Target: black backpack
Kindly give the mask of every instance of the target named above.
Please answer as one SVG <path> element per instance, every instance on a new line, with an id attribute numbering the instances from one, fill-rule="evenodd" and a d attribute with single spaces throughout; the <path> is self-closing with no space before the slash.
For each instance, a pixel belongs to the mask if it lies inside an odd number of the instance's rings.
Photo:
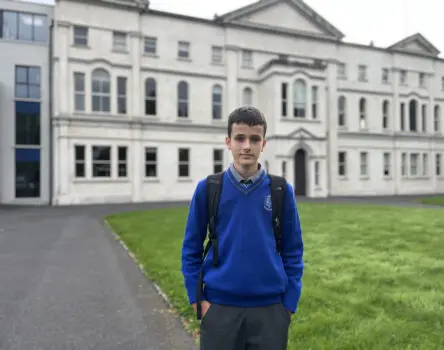
<path id="1" fill-rule="evenodd" d="M 207 176 L 207 183 L 208 215 L 208 225 L 209 239 L 204 249 L 202 260 L 203 262 L 211 247 L 213 248 L 213 263 L 216 268 L 218 265 L 218 238 L 216 232 L 216 218 L 218 210 L 220 194 L 221 193 L 223 180 L 224 172 L 221 172 Z M 286 189 L 286 179 L 279 176 L 268 174 L 270 181 L 270 185 L 272 208 L 272 220 L 274 233 L 276 241 L 276 247 L 277 251 L 281 256 L 282 252 L 282 248 L 281 243 L 283 234 L 281 224 L 283 216 L 283 212 Z M 203 280 L 203 268 L 201 268 L 198 284 L 197 295 L 197 319 L 201 320 L 201 307 L 200 302 L 202 298 Z"/>

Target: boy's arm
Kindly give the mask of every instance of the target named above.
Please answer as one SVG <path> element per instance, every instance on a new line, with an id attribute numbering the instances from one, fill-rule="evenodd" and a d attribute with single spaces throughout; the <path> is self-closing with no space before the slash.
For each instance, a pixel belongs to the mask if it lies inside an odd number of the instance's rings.
<path id="1" fill-rule="evenodd" d="M 284 267 L 288 277 L 288 286 L 283 298 L 283 304 L 288 311 L 295 313 L 300 299 L 302 287 L 302 279 L 304 267 L 303 258 L 304 247 L 303 242 L 301 227 L 299 219 L 299 215 L 292 186 L 288 183 L 284 210 L 283 245 L 283 252 L 282 256 Z"/>
<path id="2" fill-rule="evenodd" d="M 199 275 L 202 264 L 203 244 L 205 240 L 207 231 L 207 215 L 206 180 L 202 180 L 197 186 L 190 205 L 183 241 L 181 259 L 182 257 L 182 268 L 181 270 L 184 278 L 184 282 L 190 304 L 194 304 L 196 301 L 196 295 Z"/>

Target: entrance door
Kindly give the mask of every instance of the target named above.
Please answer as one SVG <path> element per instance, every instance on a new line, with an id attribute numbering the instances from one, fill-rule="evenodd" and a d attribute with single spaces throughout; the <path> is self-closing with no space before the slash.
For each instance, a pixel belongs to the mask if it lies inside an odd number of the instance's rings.
<path id="1" fill-rule="evenodd" d="M 295 154 L 294 164 L 295 168 L 294 170 L 295 180 L 295 195 L 300 196 L 306 196 L 306 153 L 303 149 L 299 149 Z"/>

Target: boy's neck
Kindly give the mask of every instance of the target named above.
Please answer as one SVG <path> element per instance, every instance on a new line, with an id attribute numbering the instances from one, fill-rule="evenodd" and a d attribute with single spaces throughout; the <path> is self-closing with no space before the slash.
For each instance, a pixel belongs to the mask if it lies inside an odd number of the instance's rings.
<path id="1" fill-rule="evenodd" d="M 251 178 L 253 176 L 258 172 L 259 168 L 259 163 L 254 164 L 249 166 L 242 166 L 234 162 L 233 165 L 237 172 L 245 179 Z"/>

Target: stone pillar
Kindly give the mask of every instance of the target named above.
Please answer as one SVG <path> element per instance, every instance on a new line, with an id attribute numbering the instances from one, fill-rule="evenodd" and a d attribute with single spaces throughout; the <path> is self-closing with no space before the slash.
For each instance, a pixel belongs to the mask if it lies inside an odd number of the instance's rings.
<path id="1" fill-rule="evenodd" d="M 237 80 L 238 76 L 239 58 L 239 49 L 234 46 L 226 46 L 226 73 L 227 79 L 226 94 L 227 98 L 225 100 L 225 111 L 227 111 L 226 115 L 228 115 L 236 108 L 240 105 L 239 96 L 238 82 Z"/>
<path id="2" fill-rule="evenodd" d="M 62 22 L 57 22 L 56 31 L 54 40 L 56 47 L 55 53 L 58 58 L 58 75 L 55 86 L 56 90 L 54 96 L 54 102 L 58 100 L 54 105 L 58 107 L 55 115 L 65 115 L 69 114 L 71 109 L 69 103 L 70 100 L 69 95 L 72 89 L 68 88 L 71 85 L 66 83 L 70 81 L 68 65 L 69 45 L 69 33 L 71 28 L 69 24 Z"/>
<path id="3" fill-rule="evenodd" d="M 401 112 L 399 94 L 399 70 L 392 70 L 392 106 L 391 111 L 392 111 L 389 122 L 389 126 L 392 130 L 392 134 L 400 130 L 401 120 Z M 393 180 L 393 194 L 395 195 L 398 193 L 401 182 L 401 153 L 398 148 L 397 141 L 394 139 L 392 144 L 391 169 Z M 405 112 L 404 118 L 406 118 L 406 114 Z M 406 106 L 404 110 L 406 112 Z"/>
<path id="4" fill-rule="evenodd" d="M 326 127 L 327 141 L 326 145 L 327 163 L 328 174 L 325 174 L 329 178 L 327 182 L 328 186 L 327 195 L 335 195 L 335 189 L 339 187 L 337 186 L 338 172 L 337 173 L 338 166 L 338 105 L 337 82 L 337 66 L 335 62 L 328 62 L 327 73 L 327 89 L 326 102 L 328 107 L 327 110 L 325 123 Z M 320 175 L 324 177 L 324 173 Z"/>
<path id="5" fill-rule="evenodd" d="M 141 79 L 141 37 L 140 33 L 134 32 L 130 34 L 131 56 L 132 64 L 130 97 L 131 95 L 131 107 L 129 111 L 130 115 L 134 118 L 138 118 L 144 115 L 142 108 L 144 97 L 144 84 Z"/>

